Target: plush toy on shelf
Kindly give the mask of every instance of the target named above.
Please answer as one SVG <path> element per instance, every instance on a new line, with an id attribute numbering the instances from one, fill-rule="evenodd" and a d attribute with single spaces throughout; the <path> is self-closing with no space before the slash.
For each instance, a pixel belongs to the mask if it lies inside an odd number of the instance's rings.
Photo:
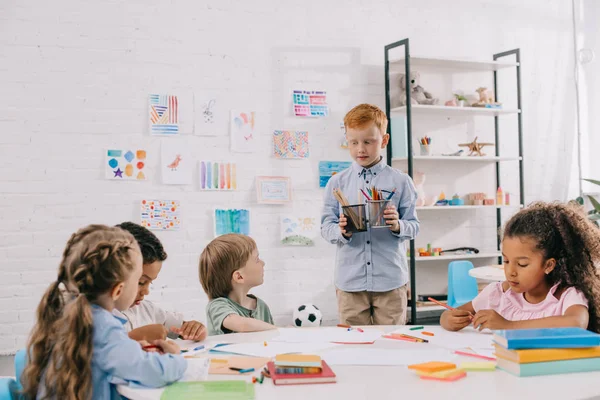
<path id="1" fill-rule="evenodd" d="M 437 104 L 439 100 L 433 97 L 431 93 L 427 92 L 420 84 L 420 74 L 416 71 L 412 71 L 410 74 L 409 84 L 410 82 L 410 92 L 411 104 L 432 105 Z M 406 77 L 403 73 L 400 77 L 400 106 L 406 106 L 406 96 L 407 92 L 406 83 Z"/>

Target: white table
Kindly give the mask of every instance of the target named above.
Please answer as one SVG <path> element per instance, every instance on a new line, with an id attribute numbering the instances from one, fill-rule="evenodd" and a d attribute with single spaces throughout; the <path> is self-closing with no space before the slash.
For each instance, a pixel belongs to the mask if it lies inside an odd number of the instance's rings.
<path id="1" fill-rule="evenodd" d="M 576 399 L 584 399 L 600 395 L 600 387 L 596 384 L 600 378 L 600 372 L 596 372 L 521 378 L 513 376 L 500 370 L 492 372 L 468 372 L 467 377 L 456 382 L 442 382 L 421 380 L 415 373 L 404 366 L 331 366 L 337 376 L 337 383 L 325 384 L 276 386 L 266 377 L 262 385 L 256 383 L 255 396 L 256 400 L 333 399 L 347 400 L 352 399 L 368 400 L 401 399 L 416 399 L 420 400 L 453 398 L 460 399 L 492 400 L 521 399 L 525 398 L 550 400 L 555 399 L 565 400 Z M 249 334 L 232 334 L 224 336 L 209 337 L 205 342 L 209 344 L 217 342 L 244 343 L 268 341 L 278 334 L 276 330 Z M 133 400 L 159 400 L 164 389 L 136 389 L 121 385 L 118 389 L 121 395 Z M 370 345 L 343 345 L 387 349 L 419 348 L 419 346 L 432 346 L 432 343 L 420 344 L 395 340 L 381 339 Z M 209 375 L 209 380 L 242 379 L 238 376 Z M 456 362 L 467 361 L 479 361 L 469 357 L 456 356 Z M 387 333 L 400 327 L 382 327 Z M 220 354 L 211 357 L 224 358 Z M 188 358 L 189 362 L 199 361 Z M 252 380 L 250 376 L 244 379 Z"/>
<path id="2" fill-rule="evenodd" d="M 503 266 L 483 266 L 479 267 L 473 268 L 469 270 L 469 275 L 477 279 L 487 282 L 501 282 L 506 280 Z"/>

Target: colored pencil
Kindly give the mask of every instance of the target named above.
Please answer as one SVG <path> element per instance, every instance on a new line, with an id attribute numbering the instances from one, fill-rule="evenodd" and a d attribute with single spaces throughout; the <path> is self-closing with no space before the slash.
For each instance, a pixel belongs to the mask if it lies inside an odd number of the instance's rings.
<path id="1" fill-rule="evenodd" d="M 437 304 L 449 310 L 455 310 L 455 308 L 451 307 L 446 304 L 440 302 L 431 297 L 428 297 L 428 300 Z"/>
<path id="2" fill-rule="evenodd" d="M 486 356 L 474 353 L 471 353 L 457 350 L 453 352 L 458 355 L 469 356 L 471 357 L 483 359 L 491 361 L 496 361 L 496 359 L 491 357 Z"/>

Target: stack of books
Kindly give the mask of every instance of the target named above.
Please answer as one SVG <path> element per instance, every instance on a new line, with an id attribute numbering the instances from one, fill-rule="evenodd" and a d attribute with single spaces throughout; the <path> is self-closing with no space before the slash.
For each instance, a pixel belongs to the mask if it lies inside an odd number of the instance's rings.
<path id="1" fill-rule="evenodd" d="M 336 383 L 336 376 L 326 362 L 322 360 L 320 356 L 316 355 L 294 354 L 282 354 L 276 356 L 274 362 L 269 362 L 267 365 L 271 379 L 275 385 L 305 384 L 322 383 Z"/>
<path id="2" fill-rule="evenodd" d="M 497 367 L 514 375 L 522 377 L 594 371 L 600 371 L 600 335 L 580 328 L 546 328 L 542 329 L 502 330 L 494 332 L 494 345 L 496 349 Z"/>

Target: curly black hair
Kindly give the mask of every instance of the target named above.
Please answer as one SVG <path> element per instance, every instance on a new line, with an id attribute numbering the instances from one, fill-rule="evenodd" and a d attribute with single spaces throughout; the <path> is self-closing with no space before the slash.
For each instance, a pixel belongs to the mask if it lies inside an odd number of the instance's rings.
<path id="1" fill-rule="evenodd" d="M 164 261 L 167 259 L 167 255 L 158 237 L 146 228 L 132 222 L 124 222 L 116 226 L 132 234 L 138 243 L 143 257 L 143 264 L 151 264 L 157 261 Z"/>
<path id="2" fill-rule="evenodd" d="M 574 204 L 536 202 L 513 216 L 507 223 L 504 229 L 504 237 L 528 237 L 534 239 L 537 243 L 537 248 L 542 251 L 545 259 L 554 258 L 557 265 L 547 277 L 552 285 L 560 283 L 559 289 L 574 287 L 583 293 L 588 301 L 588 309 L 590 315 L 588 329 L 600 333 L 600 276 L 597 267 L 600 257 L 600 229 L 587 218 L 581 206 Z"/>

